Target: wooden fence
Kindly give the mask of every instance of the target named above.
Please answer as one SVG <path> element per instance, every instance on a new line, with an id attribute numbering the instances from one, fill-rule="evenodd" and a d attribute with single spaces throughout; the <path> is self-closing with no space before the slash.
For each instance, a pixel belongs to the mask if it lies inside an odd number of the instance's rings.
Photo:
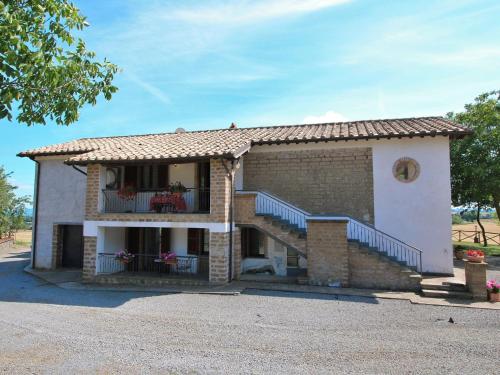
<path id="1" fill-rule="evenodd" d="M 483 243 L 483 235 L 481 231 L 477 230 L 452 230 L 452 240 L 460 242 L 474 242 Z M 485 232 L 485 236 L 489 244 L 493 244 L 500 245 L 500 233 L 489 232 Z"/>

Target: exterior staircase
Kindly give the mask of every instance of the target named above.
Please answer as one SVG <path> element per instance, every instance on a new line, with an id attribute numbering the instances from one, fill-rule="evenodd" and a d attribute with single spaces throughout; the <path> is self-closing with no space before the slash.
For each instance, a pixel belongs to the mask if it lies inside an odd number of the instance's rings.
<path id="1" fill-rule="evenodd" d="M 451 299 L 472 299 L 473 297 L 464 283 L 451 281 L 433 282 L 432 279 L 428 279 L 421 282 L 421 294 L 426 297 L 438 298 Z"/>
<path id="2" fill-rule="evenodd" d="M 305 258 L 307 258 L 306 242 L 307 232 L 279 217 L 265 214 L 256 214 L 257 220 L 260 221 L 259 229 L 274 238 L 290 247 L 294 248 L 299 254 Z"/>
<path id="3" fill-rule="evenodd" d="M 307 259 L 307 220 L 347 220 L 347 236 L 350 251 L 366 262 L 370 266 L 364 268 L 363 272 L 367 272 L 365 279 L 369 279 L 375 268 L 391 270 L 391 282 L 387 283 L 387 289 L 395 289 L 394 285 L 403 285 L 412 290 L 420 289 L 421 273 L 421 251 L 414 247 L 390 235 L 379 230 L 373 226 L 346 215 L 338 216 L 323 216 L 313 215 L 267 192 L 258 191 L 254 192 L 238 192 L 238 195 L 251 196 L 251 200 L 242 201 L 236 212 L 237 222 L 243 226 L 253 226 L 275 239 L 290 247 L 294 248 L 301 256 Z M 383 262 L 386 267 L 376 267 L 377 263 Z M 357 270 L 362 269 L 364 265 L 360 265 Z"/>
<path id="4" fill-rule="evenodd" d="M 365 243 L 354 240 L 348 240 L 350 255 L 351 270 L 350 281 L 350 287 L 396 290 L 404 290 L 419 291 L 421 287 L 422 276 L 415 271 L 407 267 L 403 262 L 399 261 L 395 258 L 381 252 Z"/>

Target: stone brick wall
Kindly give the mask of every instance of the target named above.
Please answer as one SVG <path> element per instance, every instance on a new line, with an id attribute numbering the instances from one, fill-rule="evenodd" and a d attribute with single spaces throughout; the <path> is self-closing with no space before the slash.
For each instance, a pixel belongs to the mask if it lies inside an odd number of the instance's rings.
<path id="1" fill-rule="evenodd" d="M 331 282 L 340 282 L 341 286 L 345 287 L 349 287 L 349 268 L 347 238 L 347 221 L 343 220 L 334 220 L 324 221 L 308 220 L 307 245 L 307 262 L 308 268 L 307 273 L 309 278 L 309 282 L 314 285 L 326 285 Z"/>
<path id="2" fill-rule="evenodd" d="M 256 227 L 267 235 L 282 243 L 284 243 L 302 253 L 306 254 L 306 241 L 296 233 L 292 233 L 287 229 L 272 224 L 272 221 L 262 216 L 255 216 L 256 208 L 256 194 L 237 194 L 235 197 L 235 221 L 236 225 L 245 226 Z"/>
<path id="3" fill-rule="evenodd" d="M 405 269 L 398 264 L 361 246 L 356 242 L 349 241 L 348 245 L 349 253 L 349 281 L 350 287 L 357 288 L 379 289 L 390 290 L 419 290 L 421 278 L 415 273 Z"/>
<path id="4" fill-rule="evenodd" d="M 62 227 L 57 224 L 53 224 L 52 247 L 52 262 L 51 269 L 56 269 L 62 265 L 62 252 L 63 242 Z"/>
<path id="5" fill-rule="evenodd" d="M 486 275 L 487 263 L 474 263 L 464 259 L 465 269 L 465 277 L 466 285 L 472 295 L 473 299 L 478 300 L 486 300 L 487 298 L 486 281 L 487 277 Z"/>
<path id="6" fill-rule="evenodd" d="M 343 149 L 270 152 L 251 152 L 244 157 L 244 190 L 266 190 L 303 209 L 316 214 L 324 213 L 347 214 L 360 219 L 373 222 L 374 212 L 372 152 L 371 148 L 341 148 Z"/>
<path id="7" fill-rule="evenodd" d="M 222 222 L 229 222 L 230 191 L 230 186 L 231 180 L 220 159 L 210 159 L 210 166 L 210 216 L 211 221 Z M 225 161 L 227 167 L 230 169 L 230 162 Z"/>
<path id="8" fill-rule="evenodd" d="M 229 262 L 229 233 L 210 232 L 209 247 L 209 279 L 210 283 L 218 284 L 228 282 Z"/>
<path id="9" fill-rule="evenodd" d="M 233 233 L 233 277 L 236 281 L 240 279 L 241 271 L 241 232 L 239 228 L 234 228 Z"/>
<path id="10" fill-rule="evenodd" d="M 83 258 L 82 281 L 86 282 L 92 281 L 96 274 L 96 251 L 97 237 L 84 237 L 84 254 Z"/>
<path id="11" fill-rule="evenodd" d="M 86 220 L 95 220 L 98 213 L 98 204 L 100 184 L 99 182 L 100 172 L 100 164 L 89 164 L 87 167 L 87 186 L 85 208 L 85 216 Z"/>
<path id="12" fill-rule="evenodd" d="M 256 209 L 256 194 L 248 193 L 250 194 L 235 194 L 235 222 L 239 224 L 252 224 L 256 219 L 255 215 Z"/>

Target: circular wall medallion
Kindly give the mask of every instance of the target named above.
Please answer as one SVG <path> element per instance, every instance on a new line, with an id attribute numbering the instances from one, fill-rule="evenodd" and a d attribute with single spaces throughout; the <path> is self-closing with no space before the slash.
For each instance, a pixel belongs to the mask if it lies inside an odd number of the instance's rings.
<path id="1" fill-rule="evenodd" d="M 393 174 L 396 179 L 401 182 L 407 183 L 415 181 L 418 177 L 420 173 L 420 167 L 417 161 L 408 157 L 404 157 L 399 159 L 394 163 L 393 170 Z"/>

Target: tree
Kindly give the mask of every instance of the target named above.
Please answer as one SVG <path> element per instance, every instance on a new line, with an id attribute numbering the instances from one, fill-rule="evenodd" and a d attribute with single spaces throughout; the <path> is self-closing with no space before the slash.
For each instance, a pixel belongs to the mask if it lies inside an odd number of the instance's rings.
<path id="1" fill-rule="evenodd" d="M 480 210 L 486 206 L 493 206 L 498 216 L 500 212 L 500 89 L 479 95 L 473 103 L 465 105 L 465 112 L 447 114 L 450 118 L 472 129 L 474 134 L 451 143 L 450 149 L 451 153 L 451 172 L 452 200 L 455 205 L 477 206 L 476 219 L 483 233 L 483 243 L 487 247 L 487 241 L 484 227 L 480 221 Z"/>
<path id="2" fill-rule="evenodd" d="M 30 198 L 26 196 L 18 197 L 14 194 L 17 187 L 12 185 L 8 180 L 12 173 L 6 173 L 3 166 L 0 166 L 0 238 L 11 234 L 24 226 L 24 220 L 25 204 L 30 203 Z"/>
<path id="3" fill-rule="evenodd" d="M 95 60 L 95 53 L 86 49 L 84 41 L 73 36 L 72 32 L 83 30 L 88 25 L 85 18 L 69 0 L 0 0 L 0 120 L 5 118 L 11 122 L 15 115 L 17 121 L 29 125 L 46 123 L 46 119 L 54 120 L 59 125 L 68 125 L 78 120 L 80 108 L 87 103 L 94 105 L 100 93 L 108 100 L 118 89 L 111 84 L 115 74 L 118 70 L 117 66 L 106 60 L 99 62 Z"/>

